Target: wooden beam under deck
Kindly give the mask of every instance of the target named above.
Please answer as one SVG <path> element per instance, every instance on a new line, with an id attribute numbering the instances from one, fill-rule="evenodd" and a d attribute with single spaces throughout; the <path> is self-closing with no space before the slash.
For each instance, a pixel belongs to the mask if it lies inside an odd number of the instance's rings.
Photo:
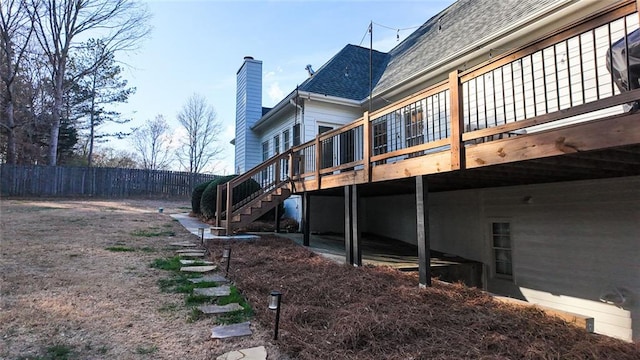
<path id="1" fill-rule="evenodd" d="M 445 151 L 437 153 L 425 155 L 418 157 L 403 160 L 390 164 L 377 165 L 372 168 L 372 182 L 398 179 L 422 175 L 451 171 L 451 157 L 449 151 Z"/>

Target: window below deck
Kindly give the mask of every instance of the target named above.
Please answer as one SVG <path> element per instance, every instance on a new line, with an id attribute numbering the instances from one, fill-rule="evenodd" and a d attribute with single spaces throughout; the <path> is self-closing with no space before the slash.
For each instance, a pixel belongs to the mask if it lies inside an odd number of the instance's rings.
<path id="1" fill-rule="evenodd" d="M 492 222 L 491 225 L 492 248 L 494 265 L 494 273 L 496 277 L 508 279 L 513 279 L 512 242 L 510 224 L 509 222 Z"/>

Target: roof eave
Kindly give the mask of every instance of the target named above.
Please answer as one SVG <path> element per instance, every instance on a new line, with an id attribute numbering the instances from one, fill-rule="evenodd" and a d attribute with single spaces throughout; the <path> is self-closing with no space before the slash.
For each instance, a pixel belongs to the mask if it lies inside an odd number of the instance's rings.
<path id="1" fill-rule="evenodd" d="M 299 91 L 299 96 L 305 99 L 315 101 L 320 101 L 328 103 L 347 106 L 356 107 L 360 107 L 362 103 L 358 100 L 356 100 L 345 98 L 329 95 L 310 92 L 303 91 Z"/>
<path id="2" fill-rule="evenodd" d="M 328 95 L 302 91 L 296 91 L 294 90 L 254 124 L 250 129 L 254 131 L 258 131 L 269 123 L 273 119 L 277 118 L 287 107 L 291 100 L 297 97 L 313 101 L 319 101 L 327 103 L 353 107 L 360 107 L 361 105 L 360 101 Z"/>

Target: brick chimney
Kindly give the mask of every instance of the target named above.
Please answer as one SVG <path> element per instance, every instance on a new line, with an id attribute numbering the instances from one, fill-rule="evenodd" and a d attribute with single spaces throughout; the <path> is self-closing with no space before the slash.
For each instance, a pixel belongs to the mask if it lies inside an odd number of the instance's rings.
<path id="1" fill-rule="evenodd" d="M 235 170 L 237 174 L 241 174 L 261 163 L 261 151 L 259 139 L 250 128 L 262 117 L 262 62 L 247 55 L 237 73 L 236 108 L 235 151 Z"/>

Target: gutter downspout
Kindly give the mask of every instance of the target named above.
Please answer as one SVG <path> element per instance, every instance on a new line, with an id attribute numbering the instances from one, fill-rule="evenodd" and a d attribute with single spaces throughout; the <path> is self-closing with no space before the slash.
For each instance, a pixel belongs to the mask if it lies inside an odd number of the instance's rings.
<path id="1" fill-rule="evenodd" d="M 294 128 L 297 123 L 298 110 L 300 110 L 301 117 L 300 122 L 300 144 L 296 144 L 294 146 L 300 145 L 301 144 L 304 143 L 303 139 L 304 129 L 304 111 L 303 107 L 298 104 L 297 101 L 299 97 L 299 93 L 298 86 L 296 88 L 296 95 L 291 99 L 289 99 L 289 103 L 295 107 L 296 107 L 296 109 L 294 117 Z M 292 145 L 294 139 L 292 137 Z"/>

